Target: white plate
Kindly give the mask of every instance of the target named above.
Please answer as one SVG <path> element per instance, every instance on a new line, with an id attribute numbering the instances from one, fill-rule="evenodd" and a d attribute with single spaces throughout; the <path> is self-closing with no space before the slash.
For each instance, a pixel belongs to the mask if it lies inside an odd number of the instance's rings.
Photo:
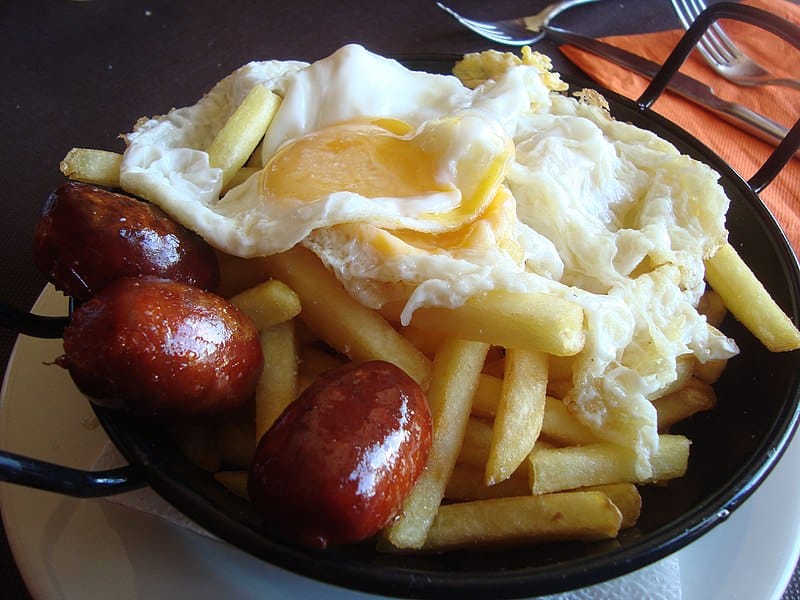
<path id="1" fill-rule="evenodd" d="M 197 599 L 236 598 L 370 598 L 365 594 L 359 594 L 297 576 L 256 559 L 224 543 L 200 536 L 156 517 L 103 500 L 79 500 L 3 483 L 0 487 L 0 505 L 9 542 L 21 572 L 34 597 L 42 599 L 188 597 Z M 684 600 L 780 598 L 800 554 L 800 478 L 795 476 L 800 468 L 800 445 L 796 440 L 768 479 L 751 498 L 725 522 L 678 554 Z M 75 389 L 65 371 L 49 363 L 61 353 L 61 340 L 39 340 L 20 336 L 11 358 L 0 397 L 0 448 L 78 468 L 90 469 L 108 441 L 85 399 Z M 33 309 L 40 314 L 64 315 L 67 303 L 61 295 L 48 286 Z"/>

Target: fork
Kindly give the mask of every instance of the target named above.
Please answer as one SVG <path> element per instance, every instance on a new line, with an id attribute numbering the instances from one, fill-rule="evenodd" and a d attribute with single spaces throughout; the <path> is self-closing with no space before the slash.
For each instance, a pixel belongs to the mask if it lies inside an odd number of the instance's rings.
<path id="1" fill-rule="evenodd" d="M 438 7 L 453 16 L 456 20 L 467 28 L 484 37 L 501 44 L 516 46 L 533 44 L 541 40 L 547 34 L 544 30 L 551 20 L 562 12 L 574 6 L 597 1 L 598 0 L 560 0 L 549 5 L 539 12 L 531 16 L 514 18 L 505 20 L 484 22 L 466 18 L 440 2 L 437 2 Z"/>
<path id="2" fill-rule="evenodd" d="M 697 49 L 711 67 L 722 76 L 736 84 L 746 86 L 779 85 L 800 89 L 800 80 L 788 78 L 776 77 L 741 51 L 729 37 L 718 23 L 714 22 L 701 38 L 697 45 Z M 671 0 L 674 9 L 684 28 L 688 28 L 701 12 L 707 8 L 702 0 Z"/>

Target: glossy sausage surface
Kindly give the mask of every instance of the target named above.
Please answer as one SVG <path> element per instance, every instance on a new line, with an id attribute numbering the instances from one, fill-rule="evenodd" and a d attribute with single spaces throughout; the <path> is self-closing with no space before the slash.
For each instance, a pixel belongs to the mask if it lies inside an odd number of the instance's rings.
<path id="1" fill-rule="evenodd" d="M 64 333 L 64 355 L 56 361 L 69 371 L 78 388 L 98 404 L 125 410 L 140 416 L 173 419 L 206 416 L 242 408 L 252 398 L 263 366 L 263 356 L 257 330 L 250 320 L 235 307 L 219 296 L 182 283 L 150 277 L 117 279 L 75 310 Z"/>
<path id="2" fill-rule="evenodd" d="M 34 234 L 34 259 L 38 269 L 57 289 L 80 300 L 86 299 L 119 277 L 128 276 L 153 275 L 182 282 L 208 290 L 215 290 L 219 283 L 219 268 L 214 250 L 200 237 L 172 220 L 158 207 L 137 199 L 83 183 L 67 182 L 58 187 L 48 198 Z"/>
<path id="3" fill-rule="evenodd" d="M 328 545 L 358 542 L 376 534 L 396 515 L 426 464 L 432 440 L 431 415 L 424 392 L 415 381 L 395 365 L 379 360 L 334 370 L 322 376 L 289 406 L 260 441 L 249 475 L 248 489 L 251 500 L 261 509 L 268 527 L 303 545 L 322 548 Z"/>

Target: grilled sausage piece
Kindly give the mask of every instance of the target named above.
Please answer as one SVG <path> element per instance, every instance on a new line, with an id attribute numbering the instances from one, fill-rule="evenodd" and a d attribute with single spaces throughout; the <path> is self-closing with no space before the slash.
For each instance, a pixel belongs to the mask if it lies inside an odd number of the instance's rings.
<path id="1" fill-rule="evenodd" d="M 238 309 L 219 296 L 182 283 L 150 277 L 118 279 L 76 309 L 64 334 L 64 354 L 56 362 L 68 369 L 77 387 L 97 404 L 125 410 L 137 415 L 171 420 L 212 415 L 241 408 L 251 400 L 263 367 L 263 356 L 257 330 L 251 321 Z"/>
<path id="2" fill-rule="evenodd" d="M 262 511 L 267 527 L 303 545 L 320 548 L 328 545 L 358 542 L 376 534 L 396 515 L 426 464 L 432 440 L 431 416 L 424 390 L 396 365 L 380 361 L 371 361 L 355 366 L 346 366 L 323 375 L 286 409 L 260 441 L 249 473 L 248 490 L 251 499 Z"/>
<path id="3" fill-rule="evenodd" d="M 48 199 L 36 227 L 34 239 L 34 260 L 41 273 L 61 291 L 80 300 L 85 300 L 117 278 L 124 276 L 153 275 L 186 283 L 207 290 L 215 290 L 219 283 L 219 268 L 215 252 L 201 237 L 173 221 L 158 207 L 137 199 L 79 182 L 66 182 L 55 190 Z"/>

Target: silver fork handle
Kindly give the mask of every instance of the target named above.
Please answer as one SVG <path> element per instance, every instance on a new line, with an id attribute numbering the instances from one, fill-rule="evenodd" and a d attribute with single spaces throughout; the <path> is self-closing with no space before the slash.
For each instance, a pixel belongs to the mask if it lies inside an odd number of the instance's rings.
<path id="1" fill-rule="evenodd" d="M 748 23 L 756 26 L 778 36 L 800 51 L 800 27 L 767 11 L 746 5 L 727 2 L 721 2 L 713 4 L 700 14 L 679 41 L 647 88 L 638 99 L 638 103 L 645 107 L 650 107 L 664 89 L 693 49 L 703 33 L 713 22 L 723 18 L 729 18 Z M 800 119 L 798 119 L 776 148 L 747 183 L 758 194 L 772 182 L 785 165 L 800 152 Z"/>
<path id="2" fill-rule="evenodd" d="M 770 79 L 754 79 L 751 81 L 739 80 L 740 85 L 748 86 L 769 85 L 775 85 L 787 87 L 800 90 L 800 80 L 788 78 L 774 78 Z"/>
<path id="3" fill-rule="evenodd" d="M 526 29 L 535 32 L 539 32 L 544 27 L 548 25 L 552 19 L 562 12 L 576 6 L 598 1 L 596 0 L 563 0 L 560 2 L 556 2 L 550 5 L 536 15 L 523 18 Z"/>

